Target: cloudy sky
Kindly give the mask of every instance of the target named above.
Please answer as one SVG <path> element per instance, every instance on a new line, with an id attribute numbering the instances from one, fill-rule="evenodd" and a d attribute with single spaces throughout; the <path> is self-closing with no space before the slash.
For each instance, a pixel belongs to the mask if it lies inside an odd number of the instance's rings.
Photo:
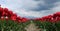
<path id="1" fill-rule="evenodd" d="M 18 16 L 26 17 L 31 18 L 41 17 L 44 16 L 55 13 L 56 12 L 60 11 L 60 0 L 0 0 L 0 5 L 3 7 L 5 7 L 11 10 L 15 13 L 17 13 Z"/>

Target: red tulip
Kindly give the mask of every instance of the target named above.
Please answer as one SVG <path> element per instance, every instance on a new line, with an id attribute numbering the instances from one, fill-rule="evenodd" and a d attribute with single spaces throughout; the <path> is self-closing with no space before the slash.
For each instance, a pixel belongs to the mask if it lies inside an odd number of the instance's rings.
<path id="1" fill-rule="evenodd" d="M 16 16 L 11 16 L 11 20 L 17 21 L 16 20 L 17 17 Z"/>
<path id="2" fill-rule="evenodd" d="M 21 17 L 17 17 L 16 20 L 17 22 L 21 22 L 22 18 Z"/>
<path id="3" fill-rule="evenodd" d="M 60 18 L 60 12 L 58 12 L 52 15 L 55 17 L 59 16 Z"/>
<path id="4" fill-rule="evenodd" d="M 4 9 L 0 7 L 0 16 L 2 14 L 3 10 Z"/>
<path id="5" fill-rule="evenodd" d="M 3 11 L 3 8 L 0 7 L 0 12 Z"/>
<path id="6" fill-rule="evenodd" d="M 51 23 L 55 22 L 54 18 L 50 18 L 52 19 L 48 21 L 51 22 L 53 22 Z"/>
<path id="7" fill-rule="evenodd" d="M 8 9 L 6 8 L 2 9 L 6 12 L 8 12 Z"/>
<path id="8" fill-rule="evenodd" d="M 27 22 L 27 19 L 26 18 L 22 18 L 21 22 L 22 21 L 23 22 Z"/>
<path id="9" fill-rule="evenodd" d="M 17 18 L 17 14 L 13 14 L 10 16 L 16 16 Z"/>
<path id="10" fill-rule="evenodd" d="M 19 23 L 23 21 L 19 20 L 17 22 Z"/>
<path id="11" fill-rule="evenodd" d="M 6 15 L 5 14 L 4 10 L 2 13 L 2 16 Z"/>
<path id="12" fill-rule="evenodd" d="M 60 19 L 60 17 L 56 17 L 56 19 L 54 20 L 59 21 Z"/>
<path id="13" fill-rule="evenodd" d="M 13 15 L 13 12 L 11 11 L 8 12 L 9 16 L 8 14 L 9 17 Z"/>

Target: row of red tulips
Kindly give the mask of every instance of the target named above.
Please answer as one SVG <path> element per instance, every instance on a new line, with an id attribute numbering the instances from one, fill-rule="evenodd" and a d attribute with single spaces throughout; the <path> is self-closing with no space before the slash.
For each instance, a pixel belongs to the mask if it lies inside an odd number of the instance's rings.
<path id="1" fill-rule="evenodd" d="M 5 20 L 3 19 L 10 20 L 8 19 L 15 21 L 21 22 L 25 22 L 29 19 L 21 17 L 20 17 L 16 15 L 16 14 L 11 11 L 10 11 L 6 8 L 4 8 L 0 7 L 0 19 Z"/>
<path id="2" fill-rule="evenodd" d="M 45 16 L 41 18 L 37 18 L 34 20 L 45 21 L 52 22 L 56 22 L 60 21 L 60 12 L 57 12 L 52 15 Z"/>

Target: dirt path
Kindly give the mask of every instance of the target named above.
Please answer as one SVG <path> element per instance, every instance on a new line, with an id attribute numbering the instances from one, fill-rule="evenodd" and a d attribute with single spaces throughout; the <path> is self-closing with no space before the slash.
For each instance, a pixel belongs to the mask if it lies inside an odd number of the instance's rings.
<path id="1" fill-rule="evenodd" d="M 37 25 L 36 27 L 34 23 L 30 23 L 32 24 L 27 25 L 27 27 L 25 27 L 26 31 L 40 31 L 42 29 L 38 29 Z"/>

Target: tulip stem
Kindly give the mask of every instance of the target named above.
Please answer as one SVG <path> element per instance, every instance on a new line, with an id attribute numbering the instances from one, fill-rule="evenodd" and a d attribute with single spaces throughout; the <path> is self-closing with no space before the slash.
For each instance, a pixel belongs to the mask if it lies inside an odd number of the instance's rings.
<path id="1" fill-rule="evenodd" d="M 12 31 L 11 29 L 10 31 Z"/>
<path id="2" fill-rule="evenodd" d="M 55 30 L 58 31 L 56 26 Z"/>
<path id="3" fill-rule="evenodd" d="M 55 25 L 55 23 L 53 23 L 54 28 L 55 27 L 55 31 L 58 31 L 56 26 Z"/>
<path id="4" fill-rule="evenodd" d="M 44 22 L 43 26 L 44 24 L 44 30 L 42 31 L 46 31 L 46 29 L 45 25 L 46 25 Z"/>
<path id="5" fill-rule="evenodd" d="M 1 31 L 4 31 L 3 27 Z"/>

